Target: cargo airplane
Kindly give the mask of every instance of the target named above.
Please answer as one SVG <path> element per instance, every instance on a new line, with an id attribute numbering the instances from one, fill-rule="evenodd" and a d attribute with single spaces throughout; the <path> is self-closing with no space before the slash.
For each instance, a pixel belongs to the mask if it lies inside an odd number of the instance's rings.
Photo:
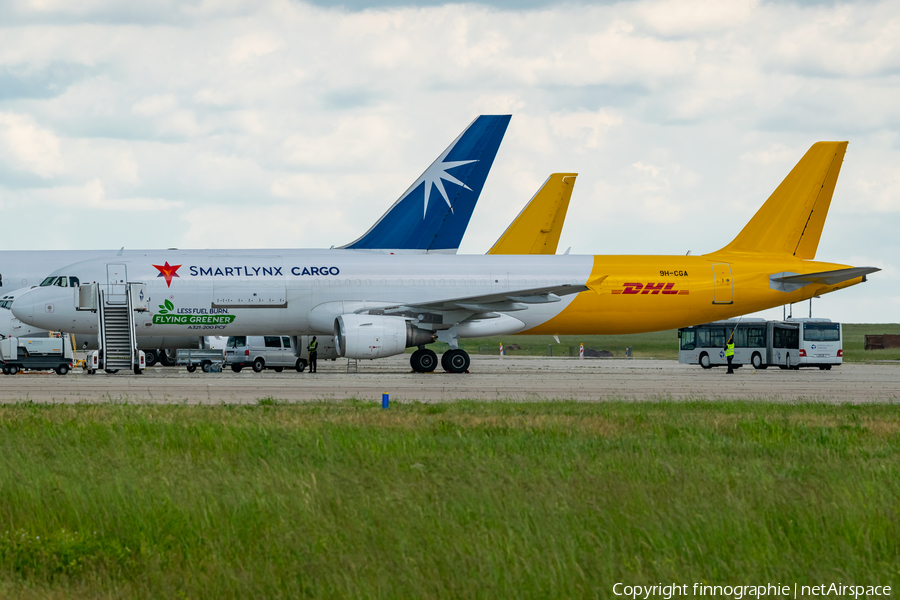
<path id="1" fill-rule="evenodd" d="M 364 252 L 427 253 L 454 254 L 458 249 L 510 121 L 511 115 L 481 115 L 472 122 L 362 237 L 340 248 Z M 136 259 L 160 251 L 156 250 L 122 250 L 0 251 L 0 336 L 33 337 L 48 334 L 42 329 L 25 326 L 4 309 L 9 309 L 14 298 L 42 282 L 48 273 L 73 262 L 95 259 L 115 261 Z M 149 365 L 155 364 L 157 355 L 165 364 L 167 355 L 159 349 L 197 346 L 198 336 L 184 337 L 183 335 L 142 337 L 140 347 L 147 349 Z M 72 287 L 78 283 L 78 278 L 56 279 L 54 285 L 61 287 Z M 188 250 L 184 254 L 205 256 L 209 250 Z M 272 250 L 243 250 L 238 252 L 255 254 L 268 253 Z"/>
<path id="2" fill-rule="evenodd" d="M 77 277 L 84 283 L 95 282 L 110 294 L 122 294 L 124 282 L 142 282 L 150 298 L 148 311 L 137 315 L 137 335 L 211 335 L 318 334 L 335 335 L 339 355 L 356 358 L 387 357 L 418 346 L 410 360 L 415 371 L 433 371 L 437 355 L 425 346 L 437 339 L 450 345 L 440 364 L 449 372 L 466 372 L 470 360 L 457 343 L 460 338 L 514 334 L 619 334 L 662 330 L 727 318 L 806 299 L 861 283 L 877 268 L 818 262 L 814 259 L 845 151 L 847 142 L 822 142 L 814 144 L 735 239 L 722 249 L 705 255 L 671 256 L 513 255 L 466 256 L 437 254 L 417 255 L 311 250 L 256 252 L 233 251 L 200 253 L 158 252 L 136 257 L 84 261 L 58 270 L 46 279 L 51 283 L 22 294 L 13 302 L 12 311 L 22 322 L 44 328 L 84 334 L 97 333 L 96 314 L 76 311 L 72 292 L 52 286 L 53 277 Z"/>

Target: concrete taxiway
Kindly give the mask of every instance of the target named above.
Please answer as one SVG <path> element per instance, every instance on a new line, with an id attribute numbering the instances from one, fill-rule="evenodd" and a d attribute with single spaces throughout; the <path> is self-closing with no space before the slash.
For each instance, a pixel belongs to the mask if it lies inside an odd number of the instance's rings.
<path id="1" fill-rule="evenodd" d="M 723 368 L 707 370 L 673 361 L 612 359 L 581 360 L 577 359 L 473 356 L 469 374 L 416 374 L 409 370 L 408 355 L 373 361 L 358 361 L 358 372 L 348 372 L 347 360 L 321 361 L 317 374 L 267 371 L 258 374 L 248 369 L 236 374 L 228 370 L 221 373 L 188 373 L 182 368 L 153 367 L 140 376 L 128 373 L 88 375 L 78 370 L 62 377 L 51 373 L 0 376 L 0 402 L 30 401 L 43 402 L 95 402 L 116 401 L 139 402 L 252 403 L 267 397 L 289 401 L 329 400 L 352 398 L 380 401 L 382 392 L 397 401 L 434 401 L 464 399 L 491 400 L 539 400 L 572 399 L 589 402 L 616 399 L 652 400 L 657 399 L 752 399 L 782 401 L 811 400 L 830 402 L 900 402 L 900 363 L 869 364 L 849 363 L 825 372 L 815 369 L 788 371 L 775 368 L 755 371 L 745 366 L 729 377 Z"/>

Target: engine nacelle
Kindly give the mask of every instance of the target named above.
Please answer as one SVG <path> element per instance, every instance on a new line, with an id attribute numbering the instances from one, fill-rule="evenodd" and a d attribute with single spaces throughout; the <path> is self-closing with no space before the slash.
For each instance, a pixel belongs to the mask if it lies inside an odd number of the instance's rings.
<path id="1" fill-rule="evenodd" d="M 417 346 L 431 343 L 437 338 L 433 331 L 421 329 L 401 317 L 378 315 L 344 314 L 334 320 L 334 335 L 336 350 L 339 356 L 358 359 L 387 357 L 403 353 L 407 347 Z"/>

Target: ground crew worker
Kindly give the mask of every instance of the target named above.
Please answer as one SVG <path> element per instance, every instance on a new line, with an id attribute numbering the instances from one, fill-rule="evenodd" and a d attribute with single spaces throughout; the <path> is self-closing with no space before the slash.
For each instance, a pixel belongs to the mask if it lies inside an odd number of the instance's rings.
<path id="1" fill-rule="evenodd" d="M 727 374 L 734 374 L 732 363 L 734 356 L 734 350 L 735 346 L 733 340 L 733 332 L 727 342 L 725 348 L 725 355 L 727 360 L 728 366 Z"/>
<path id="2" fill-rule="evenodd" d="M 308 345 L 309 365 L 311 374 L 317 372 L 317 345 L 316 336 L 313 336 L 310 341 Z"/>

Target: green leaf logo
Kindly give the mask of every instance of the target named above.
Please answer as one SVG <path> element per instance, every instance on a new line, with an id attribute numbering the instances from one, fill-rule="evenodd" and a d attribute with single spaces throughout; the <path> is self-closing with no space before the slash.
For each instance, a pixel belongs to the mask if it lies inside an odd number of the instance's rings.
<path id="1" fill-rule="evenodd" d="M 174 304 L 167 299 L 165 301 L 164 299 L 165 308 L 170 311 L 174 310 Z"/>

